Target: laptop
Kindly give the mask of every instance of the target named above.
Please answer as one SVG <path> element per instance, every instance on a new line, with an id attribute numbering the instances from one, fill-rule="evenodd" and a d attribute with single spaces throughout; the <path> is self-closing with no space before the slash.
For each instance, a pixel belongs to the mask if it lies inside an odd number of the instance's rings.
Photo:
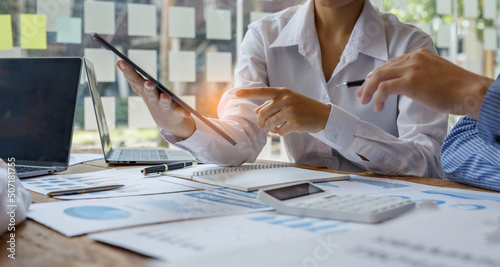
<path id="1" fill-rule="evenodd" d="M 100 95 L 98 90 L 98 86 L 93 65 L 89 60 L 85 58 L 85 67 L 88 80 L 89 89 L 92 97 L 98 129 L 100 136 L 105 162 L 113 164 L 159 164 L 184 161 L 195 161 L 195 159 L 188 153 L 182 150 L 174 149 L 127 149 L 113 148 L 111 142 L 103 107 Z"/>
<path id="2" fill-rule="evenodd" d="M 69 163 L 76 103 L 81 74 L 82 58 L 66 58 L 0 58 L 0 156 L 5 162 L 14 163 L 19 178 L 23 178 L 49 174 L 66 170 Z"/>

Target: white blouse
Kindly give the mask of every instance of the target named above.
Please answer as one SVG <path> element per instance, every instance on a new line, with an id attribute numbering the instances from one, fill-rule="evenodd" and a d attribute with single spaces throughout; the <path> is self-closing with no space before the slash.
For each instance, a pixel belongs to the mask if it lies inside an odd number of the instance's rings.
<path id="1" fill-rule="evenodd" d="M 394 15 L 381 13 L 366 1 L 337 66 L 329 80 L 325 81 L 321 61 L 321 53 L 314 22 L 314 2 L 310 1 L 302 6 L 292 7 L 266 17 L 250 25 L 241 46 L 241 53 L 235 69 L 235 87 L 224 94 L 218 106 L 219 119 L 210 119 L 239 143 L 234 147 L 195 117 L 197 131 L 186 140 L 181 140 L 161 129 L 161 133 L 166 140 L 188 151 L 201 162 L 234 165 L 254 161 L 265 144 L 267 129 L 260 130 L 256 123 L 256 115 L 253 110 L 266 99 L 253 100 L 237 98 L 234 94 L 237 88 L 266 87 L 285 87 L 332 106 L 331 112 L 325 129 L 314 134 L 293 133 L 283 137 L 289 158 L 292 162 L 308 164 L 324 165 L 331 169 L 358 172 L 368 171 L 388 175 L 409 175 L 431 177 L 442 177 L 439 157 L 442 142 L 447 132 L 447 115 L 432 111 L 404 96 L 389 96 L 381 113 L 374 113 L 372 104 L 362 105 L 355 95 L 357 88 L 335 88 L 338 83 L 362 79 L 371 71 L 391 58 L 423 48 L 435 51 L 431 38 L 417 27 L 399 22 Z M 370 161 L 363 160 L 358 154 L 363 156 Z"/>

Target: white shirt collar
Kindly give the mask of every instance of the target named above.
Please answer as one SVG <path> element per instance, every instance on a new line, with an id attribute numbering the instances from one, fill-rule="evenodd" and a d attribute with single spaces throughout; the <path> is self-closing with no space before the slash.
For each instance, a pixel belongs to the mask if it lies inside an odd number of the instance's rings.
<path id="1" fill-rule="evenodd" d="M 369 56 L 382 60 L 387 61 L 388 57 L 387 44 L 384 23 L 379 11 L 373 7 L 369 0 L 365 0 L 363 9 L 356 23 L 344 52 L 347 61 L 354 61 L 358 53 L 362 53 Z M 312 44 L 317 43 L 317 37 L 314 16 L 314 0 L 310 0 L 301 7 L 300 7 L 280 33 L 274 42 L 271 44 L 270 48 L 277 47 L 284 47 L 298 45 L 299 53 L 304 54 L 312 48 Z"/>

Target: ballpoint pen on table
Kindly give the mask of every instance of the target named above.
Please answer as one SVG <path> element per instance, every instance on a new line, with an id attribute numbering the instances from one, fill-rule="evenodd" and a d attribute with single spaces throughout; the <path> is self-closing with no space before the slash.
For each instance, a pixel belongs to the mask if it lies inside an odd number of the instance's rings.
<path id="1" fill-rule="evenodd" d="M 196 162 L 179 162 L 175 163 L 163 164 L 151 167 L 145 168 L 141 170 L 141 173 L 145 175 L 156 173 L 160 173 L 164 172 L 168 170 L 173 170 L 195 165 L 198 163 Z"/>
<path id="2" fill-rule="evenodd" d="M 51 197 L 56 196 L 71 195 L 76 194 L 80 194 L 96 192 L 103 191 L 111 190 L 123 187 L 125 185 L 105 185 L 101 186 L 75 189 L 63 190 L 53 191 L 46 194 Z"/>
<path id="3" fill-rule="evenodd" d="M 358 80 L 345 82 L 340 84 L 336 85 L 337 88 L 347 88 L 361 86 L 365 81 L 365 79 L 361 79 L 363 80 Z"/>

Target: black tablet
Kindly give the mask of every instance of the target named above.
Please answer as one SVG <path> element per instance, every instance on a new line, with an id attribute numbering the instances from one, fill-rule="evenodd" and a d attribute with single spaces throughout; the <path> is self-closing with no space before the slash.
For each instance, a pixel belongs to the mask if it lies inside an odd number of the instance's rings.
<path id="1" fill-rule="evenodd" d="M 144 77 L 151 82 L 162 92 L 168 95 L 175 102 L 205 123 L 234 146 L 237 143 L 233 139 L 220 129 L 214 124 L 196 111 L 178 97 L 173 93 L 143 70 L 133 62 L 127 57 L 120 52 L 96 33 L 92 31 L 91 36 L 105 48 L 112 51 L 114 53 Z"/>

